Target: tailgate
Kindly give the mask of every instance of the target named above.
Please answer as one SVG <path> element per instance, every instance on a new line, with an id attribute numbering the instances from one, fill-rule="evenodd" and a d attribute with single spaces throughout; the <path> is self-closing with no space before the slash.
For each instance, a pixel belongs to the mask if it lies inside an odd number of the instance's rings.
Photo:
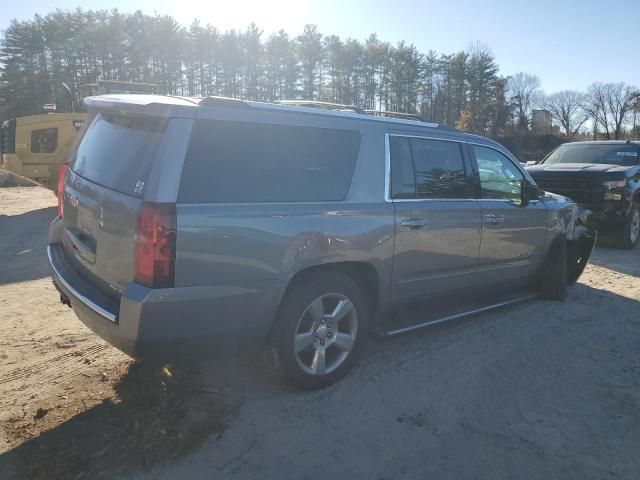
<path id="1" fill-rule="evenodd" d="M 63 246 L 68 256 L 80 271 L 86 270 L 93 278 L 95 282 L 100 283 L 113 293 L 120 294 L 134 278 L 134 261 L 133 257 L 135 237 L 136 215 L 141 199 L 110 190 L 83 178 L 73 172 L 69 172 L 63 194 L 63 223 L 64 227 Z"/>
<path id="2" fill-rule="evenodd" d="M 76 270 L 84 274 L 108 293 L 121 294 L 134 277 L 134 256 L 136 216 L 143 199 L 145 187 L 166 127 L 167 120 L 156 117 L 128 116 L 101 112 L 93 115 L 86 133 L 71 156 L 62 199 L 64 232 L 62 242 L 67 258 L 75 264 Z"/>

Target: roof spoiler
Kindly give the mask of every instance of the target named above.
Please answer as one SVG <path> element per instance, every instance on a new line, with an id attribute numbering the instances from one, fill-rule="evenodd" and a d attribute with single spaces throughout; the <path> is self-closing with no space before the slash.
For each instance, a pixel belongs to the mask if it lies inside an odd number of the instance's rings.
<path id="1" fill-rule="evenodd" d="M 194 118 L 197 104 L 191 99 L 187 98 L 167 96 L 161 97 L 163 101 L 159 103 L 158 96 L 152 95 L 106 95 L 85 97 L 84 102 L 87 108 L 97 110 L 115 113 L 123 115 L 139 115 L 166 116 L 186 118 Z"/>

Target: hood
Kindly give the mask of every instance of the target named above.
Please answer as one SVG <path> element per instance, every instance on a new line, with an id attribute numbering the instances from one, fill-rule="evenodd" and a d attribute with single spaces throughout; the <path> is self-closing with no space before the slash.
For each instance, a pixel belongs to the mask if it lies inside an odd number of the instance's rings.
<path id="1" fill-rule="evenodd" d="M 612 173 L 616 172 L 624 174 L 625 171 L 633 167 L 607 164 L 579 163 L 553 163 L 551 164 L 541 164 L 528 167 L 527 169 L 532 175 L 543 172 L 569 172 L 602 173 Z"/>

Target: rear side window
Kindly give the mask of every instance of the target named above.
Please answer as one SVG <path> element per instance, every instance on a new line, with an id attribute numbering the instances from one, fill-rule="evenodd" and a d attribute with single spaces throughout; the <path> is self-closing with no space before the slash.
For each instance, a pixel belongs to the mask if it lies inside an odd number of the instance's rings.
<path id="1" fill-rule="evenodd" d="M 31 135 L 31 153 L 53 153 L 57 149 L 58 137 L 58 128 L 47 128 L 45 129 L 32 130 Z"/>
<path id="2" fill-rule="evenodd" d="M 190 146 L 183 170 L 179 197 L 179 201 L 185 203 L 227 203 L 317 201 L 336 201 L 345 199 L 349 187 L 360 145 L 360 135 L 358 131 L 265 124 L 199 120 L 194 127 Z"/>
<path id="3" fill-rule="evenodd" d="M 467 188 L 464 162 L 459 144 L 455 142 L 426 139 L 391 136 L 390 141 L 391 169 L 391 198 L 398 199 L 416 198 L 421 199 L 434 199 L 467 198 Z"/>
<path id="4" fill-rule="evenodd" d="M 70 162 L 72 170 L 79 175 L 95 183 L 123 193 L 141 197 L 158 148 L 161 143 L 167 120 L 159 117 L 127 116 L 104 113 L 98 113 L 87 129 Z"/>

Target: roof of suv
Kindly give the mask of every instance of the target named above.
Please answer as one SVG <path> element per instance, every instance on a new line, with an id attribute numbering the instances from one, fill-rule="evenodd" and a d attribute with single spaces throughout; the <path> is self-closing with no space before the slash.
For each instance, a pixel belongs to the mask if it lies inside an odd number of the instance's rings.
<path id="1" fill-rule="evenodd" d="M 241 108 L 257 108 L 270 110 L 287 111 L 317 115 L 355 118 L 368 121 L 428 127 L 432 128 L 451 129 L 449 127 L 435 123 L 379 116 L 372 113 L 359 113 L 350 111 L 321 109 L 312 106 L 280 104 L 250 101 L 223 97 L 192 97 L 176 96 L 142 95 L 105 95 L 85 98 L 85 102 L 90 108 L 105 109 L 121 109 L 123 104 L 127 104 L 127 110 L 135 110 L 143 108 L 147 111 L 172 115 L 183 109 L 193 110 L 206 107 Z"/>
<path id="2" fill-rule="evenodd" d="M 88 107 L 101 110 L 124 111 L 135 113 L 178 117 L 193 118 L 198 117 L 197 110 L 207 108 L 260 109 L 270 111 L 288 112 L 301 114 L 348 119 L 385 124 L 391 126 L 434 130 L 447 135 L 453 135 L 470 142 L 479 141 L 484 144 L 492 145 L 508 152 L 501 144 L 489 138 L 462 132 L 448 126 L 435 123 L 399 118 L 394 118 L 376 115 L 375 112 L 367 113 L 362 113 L 340 110 L 331 110 L 306 106 L 293 105 L 259 102 L 223 97 L 197 97 L 127 94 L 112 94 L 85 98 L 85 102 Z"/>

